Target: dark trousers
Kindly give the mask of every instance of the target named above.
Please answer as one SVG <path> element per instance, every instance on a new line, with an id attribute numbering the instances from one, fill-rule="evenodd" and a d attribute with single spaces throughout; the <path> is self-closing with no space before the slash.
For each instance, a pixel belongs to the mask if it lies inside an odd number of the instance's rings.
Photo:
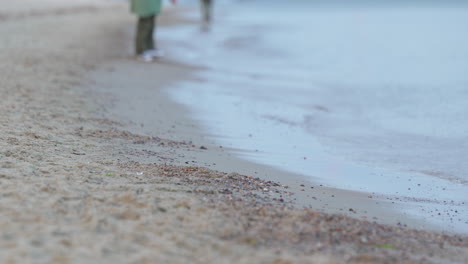
<path id="1" fill-rule="evenodd" d="M 212 4 L 212 0 L 202 0 L 202 10 L 203 20 L 206 22 L 210 22 L 211 20 Z"/>
<path id="2" fill-rule="evenodd" d="M 154 49 L 155 47 L 154 45 L 153 34 L 155 26 L 155 15 L 148 17 L 140 17 L 138 20 L 136 37 L 135 50 L 137 55 L 141 55 L 144 51 Z"/>

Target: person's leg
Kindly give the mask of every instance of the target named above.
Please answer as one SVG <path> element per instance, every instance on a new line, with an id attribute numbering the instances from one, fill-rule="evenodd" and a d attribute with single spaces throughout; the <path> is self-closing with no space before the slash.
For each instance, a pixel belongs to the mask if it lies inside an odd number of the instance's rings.
<path id="1" fill-rule="evenodd" d="M 155 23 L 156 16 L 151 16 L 149 19 L 148 24 L 148 28 L 146 38 L 146 50 L 151 50 L 155 49 L 154 39 Z"/>
<path id="2" fill-rule="evenodd" d="M 204 22 L 208 23 L 211 22 L 211 14 L 212 4 L 212 0 L 201 0 L 202 2 L 202 8 L 203 18 Z"/>
<path id="3" fill-rule="evenodd" d="M 147 50 L 152 49 L 154 44 L 153 41 L 154 20 L 154 16 L 149 16 L 151 17 L 140 17 L 138 20 L 137 30 L 136 37 L 135 50 L 137 55 L 140 55 Z"/>
<path id="4" fill-rule="evenodd" d="M 143 20 L 144 18 L 139 17 L 138 19 L 136 32 L 135 39 L 135 51 L 136 55 L 138 55 L 142 54 L 144 50 L 143 35 L 143 24 L 144 24 Z"/>

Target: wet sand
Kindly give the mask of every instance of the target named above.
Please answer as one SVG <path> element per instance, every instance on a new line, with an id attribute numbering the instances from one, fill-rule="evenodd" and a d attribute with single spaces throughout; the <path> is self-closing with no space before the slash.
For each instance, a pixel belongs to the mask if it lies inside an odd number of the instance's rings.
<path id="1" fill-rule="evenodd" d="M 402 7 L 349 8 L 331 7 L 325 10 L 308 1 L 302 1 L 302 6 L 290 5 L 277 1 L 271 6 L 262 8 L 262 1 L 247 2 L 219 7 L 217 19 L 210 32 L 200 32 L 198 25 L 185 25 L 159 31 L 171 56 L 185 62 L 203 65 L 208 69 L 196 72 L 196 80 L 179 82 L 167 89 L 172 99 L 190 109 L 190 116 L 221 145 L 236 148 L 233 153 L 243 159 L 303 175 L 312 182 L 335 188 L 365 192 L 374 197 L 385 194 L 385 199 L 405 213 L 438 225 L 440 229 L 468 233 L 467 186 L 462 183 L 465 169 L 463 151 L 468 150 L 460 133 L 465 130 L 463 95 L 467 81 L 460 69 L 468 68 L 461 65 L 466 39 L 461 39 L 466 9 L 437 8 L 428 3 L 409 9 Z M 256 15 L 258 9 L 262 9 L 262 18 Z M 387 23 L 397 20 L 403 23 Z M 439 59 L 447 62 L 440 64 Z"/>
<path id="2" fill-rule="evenodd" d="M 125 125 L 125 129 L 135 134 L 187 142 L 197 147 L 196 150 L 183 148 L 175 149 L 168 149 L 164 146 L 142 145 L 136 155 L 129 157 L 133 161 L 151 163 L 157 160 L 166 164 L 181 166 L 200 166 L 228 173 L 240 173 L 278 182 L 283 186 L 288 194 L 284 196 L 297 208 L 311 208 L 322 212 L 333 213 L 342 213 L 356 218 L 369 220 L 387 224 L 406 226 L 421 229 L 428 229 L 441 231 L 441 227 L 433 225 L 423 219 L 413 218 L 397 211 L 400 205 L 391 202 L 388 196 L 380 194 L 370 194 L 325 187 L 319 184 L 312 184 L 305 176 L 299 175 L 239 159 L 233 152 L 242 150 L 235 150 L 225 146 L 218 145 L 195 121 L 190 119 L 189 111 L 183 106 L 172 101 L 168 95 L 168 91 L 173 83 L 184 80 L 197 82 L 197 76 L 193 73 L 204 69 L 175 62 L 168 59 L 161 59 L 158 63 L 149 65 L 127 60 L 115 61 L 90 75 L 94 85 L 88 86 L 96 96 L 104 95 L 111 99 L 108 104 L 103 106 L 107 111 L 101 114 L 101 118 L 117 120 Z M 170 153 L 171 157 L 162 157 L 162 153 Z"/>
<path id="3" fill-rule="evenodd" d="M 149 80 L 140 78 L 148 72 L 158 90 L 177 78 L 190 78 L 191 68 L 175 63 L 148 65 L 136 63 L 128 55 L 134 18 L 128 15 L 125 6 L 103 2 L 98 5 L 83 2 L 72 8 L 86 11 L 62 13 L 53 2 L 40 7 L 46 11 L 38 16 L 27 16 L 17 19 L 16 9 L 7 15 L 0 26 L 2 37 L 0 60 L 2 76 L 0 112 L 0 227 L 0 259 L 2 263 L 301 263 L 460 263 L 467 262 L 468 237 L 383 225 L 340 215 L 292 207 L 295 197 L 287 184 L 262 179 L 281 173 L 251 164 L 239 163 L 226 152 L 198 137 L 196 124 L 184 117 L 184 109 L 168 101 L 159 93 L 160 99 L 146 115 L 154 117 L 156 124 L 149 125 L 151 132 L 135 129 L 142 123 L 134 118 L 134 125 L 124 121 L 135 116 L 114 116 L 111 110 L 126 107 L 115 91 L 148 87 Z M 377 201 L 362 196 L 352 209 L 362 216 L 358 206 L 370 200 L 369 205 Z M 165 17 L 166 24 L 175 23 L 174 18 Z M 135 96 L 141 93 L 129 93 L 128 98 Z M 336 204 L 341 209 L 349 206 Z M 125 72 L 126 78 L 118 79 Z"/>

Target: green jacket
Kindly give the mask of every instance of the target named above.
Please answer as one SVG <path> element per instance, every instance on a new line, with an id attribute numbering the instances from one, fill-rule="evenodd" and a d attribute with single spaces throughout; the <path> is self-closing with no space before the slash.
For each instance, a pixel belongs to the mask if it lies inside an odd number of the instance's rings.
<path id="1" fill-rule="evenodd" d="M 148 17 L 150 16 L 159 14 L 161 10 L 162 1 L 160 0 L 131 0 L 131 12 L 136 14 L 137 16 L 142 17 Z"/>

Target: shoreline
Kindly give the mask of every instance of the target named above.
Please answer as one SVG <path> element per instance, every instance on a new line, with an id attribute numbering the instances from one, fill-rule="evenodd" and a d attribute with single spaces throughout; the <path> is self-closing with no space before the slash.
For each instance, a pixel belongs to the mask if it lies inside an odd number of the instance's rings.
<path id="1" fill-rule="evenodd" d="M 210 81 L 199 77 L 197 73 L 209 69 L 193 64 L 187 64 L 173 59 L 169 56 L 153 64 L 141 64 L 126 60 L 119 60 L 103 68 L 112 68 L 111 72 L 104 70 L 96 72 L 92 75 L 91 80 L 100 84 L 91 92 L 112 94 L 113 105 L 109 105 L 103 118 L 110 118 L 126 125 L 124 129 L 134 134 L 149 136 L 156 136 L 178 141 L 189 141 L 198 146 L 205 146 L 206 150 L 192 151 L 179 150 L 171 154 L 180 158 L 166 161 L 172 165 L 183 166 L 196 165 L 227 173 L 238 173 L 255 177 L 259 177 L 263 180 L 279 182 L 288 188 L 289 197 L 296 208 L 311 208 L 320 212 L 344 214 L 359 219 L 396 226 L 401 226 L 423 230 L 429 230 L 456 234 L 460 232 L 452 225 L 438 225 L 421 216 L 417 216 L 403 211 L 415 200 L 410 197 L 397 197 L 376 193 L 367 193 L 321 186 L 308 177 L 245 160 L 236 156 L 234 152 L 243 150 L 233 150 L 217 144 L 211 135 L 206 134 L 197 122 L 191 119 L 189 110 L 184 106 L 172 100 L 166 90 L 176 88 L 178 82 L 192 82 L 201 83 Z M 137 161 L 151 162 L 150 158 L 135 157 Z M 173 44 L 162 39 L 157 39 L 165 46 Z M 150 151 L 160 153 L 161 149 L 152 147 Z M 131 79 L 125 78 L 128 75 L 135 76 Z M 106 89 L 98 86 L 113 87 Z M 145 113 L 151 113 L 150 117 Z"/>
<path id="2" fill-rule="evenodd" d="M 366 192 L 375 197 L 374 192 L 387 194 L 384 199 L 401 205 L 403 211 L 447 229 L 467 232 L 465 186 L 444 180 L 441 171 L 459 171 L 463 177 L 462 155 L 444 155 L 444 151 L 452 149 L 463 152 L 463 147 L 450 144 L 424 133 L 413 135 L 408 127 L 385 129 L 396 121 L 390 116 L 398 116 L 398 109 L 386 108 L 384 99 L 381 103 L 378 98 L 392 98 L 392 94 L 406 94 L 405 98 L 417 98 L 418 85 L 407 89 L 386 89 L 381 87 L 386 81 L 372 78 L 380 90 L 373 94 L 373 85 L 361 89 L 350 76 L 340 76 L 340 69 L 325 71 L 329 77 L 336 76 L 327 84 L 316 83 L 313 79 L 300 67 L 290 72 L 271 60 L 273 67 L 268 71 L 270 58 L 276 48 L 285 65 L 294 64 L 300 53 L 309 54 L 302 45 L 293 45 L 298 54 L 289 56 L 280 46 L 285 46 L 281 38 L 281 27 L 270 15 L 279 13 L 274 8 L 265 12 L 265 19 L 261 22 L 251 18 L 249 4 L 241 4 L 223 13 L 210 33 L 199 33 L 196 26 L 184 25 L 178 28 L 162 30 L 164 37 L 170 40 L 166 45 L 172 56 L 186 62 L 201 64 L 212 67 L 196 75 L 196 80 L 183 82 L 175 87 L 175 91 L 169 91 L 172 98 L 190 108 L 192 118 L 197 119 L 213 138 L 221 144 L 240 148 L 233 151 L 242 158 L 305 175 L 327 186 Z M 317 40 L 321 45 L 305 42 L 313 47 L 313 56 L 304 55 L 304 59 L 313 62 L 317 52 L 333 52 L 326 48 L 326 33 L 323 40 Z M 313 17 L 327 17 L 329 13 L 318 11 L 311 16 L 312 24 L 317 25 L 327 20 Z M 246 21 L 240 22 L 231 16 L 245 10 Z M 303 86 L 296 83 L 295 75 L 300 73 L 306 80 Z M 375 19 L 378 25 L 390 30 L 399 28 L 386 23 L 378 24 L 379 19 Z M 417 113 L 423 106 L 413 109 L 406 104 L 406 113 Z M 370 106 L 360 100 L 358 94 L 367 94 Z M 436 173 L 432 176 L 417 173 L 424 168 Z M 298 29 L 313 33 L 294 23 L 290 27 L 292 32 Z M 374 53 L 357 48 L 368 60 Z M 257 55 L 249 53 L 259 48 L 270 51 Z M 353 17 L 357 13 L 351 10 L 341 15 Z M 440 167 L 446 160 L 451 160 L 452 166 Z M 348 56 L 341 54 L 330 57 L 339 60 Z M 243 149 L 259 149 L 259 152 L 246 153 Z M 352 70 L 352 60 L 342 66 Z M 310 72 L 312 76 L 322 71 L 320 67 Z M 335 47 L 335 43 L 342 43 L 331 38 L 329 45 Z M 403 115 L 395 119 L 410 123 Z M 431 24 L 421 16 L 421 25 Z M 414 118 L 415 127 L 419 127 L 421 120 Z M 451 143 L 460 142 L 454 133 Z M 191 41 L 183 44 L 185 36 L 190 36 Z M 391 105 L 398 105 L 398 99 L 393 98 Z M 314 104 L 310 109 L 295 105 L 307 105 Z M 369 16 L 378 16 L 379 12 L 370 12 Z M 406 61 L 403 57 L 389 62 Z M 316 106 L 324 107 L 327 111 L 318 110 Z M 431 82 L 421 76 L 421 82 Z M 427 100 L 438 106 L 437 100 Z M 432 157 L 424 164 L 424 157 Z M 365 26 L 363 30 L 373 35 Z M 417 99 L 412 105 L 419 106 Z M 425 96 L 431 98 L 429 90 Z M 340 20 L 339 15 L 331 17 Z M 281 77 L 275 77 L 275 70 Z"/>
<path id="3" fill-rule="evenodd" d="M 92 86 L 103 85 L 109 89 L 132 89 L 116 79 L 109 86 L 90 77 L 103 71 L 110 75 L 120 73 L 122 69 L 116 63 L 122 63 L 124 69 L 141 73 L 149 65 L 139 64 L 121 54 L 127 49 L 128 28 L 135 22 L 132 16 L 121 16 L 127 10 L 126 5 L 108 5 L 104 5 L 89 13 L 50 15 L 26 21 L 18 20 L 0 25 L 0 33 L 15 37 L 1 45 L 10 52 L 1 54 L 0 67 L 6 79 L 0 88 L 3 96 L 0 110 L 0 209 L 1 220 L 0 257 L 3 263 L 25 263 L 30 261 L 45 263 L 219 263 L 219 259 L 227 263 L 370 263 L 418 263 L 463 262 L 467 260 L 468 237 L 379 225 L 343 216 L 293 208 L 280 201 L 290 190 L 276 183 L 234 173 L 223 173 L 198 166 L 175 166 L 167 164 L 191 162 L 193 157 L 206 151 L 187 138 L 171 138 L 173 131 L 158 131 L 154 137 L 128 132 L 128 125 L 100 116 L 112 104 L 119 104 L 112 93 L 88 94 Z M 169 66 L 164 73 L 167 78 L 180 76 L 181 72 Z M 174 121 L 172 113 L 165 112 L 162 116 L 171 129 Z M 121 78 L 131 79 L 131 71 Z M 137 83 L 145 79 L 132 78 Z M 55 9 L 53 4 L 43 8 Z M 182 129 L 193 129 L 190 124 Z"/>
<path id="4" fill-rule="evenodd" d="M 117 61 L 111 64 L 112 72 L 100 71 L 93 73 L 91 79 L 93 83 L 97 83 L 92 91 L 103 94 L 111 94 L 113 105 L 108 107 L 105 114 L 101 118 L 114 120 L 124 125 L 123 129 L 133 134 L 187 142 L 195 146 L 205 148 L 196 150 L 178 149 L 172 151 L 171 156 L 178 158 L 163 160 L 166 164 L 178 166 L 199 166 L 226 173 L 238 173 L 259 178 L 266 181 L 278 182 L 285 187 L 288 193 L 286 199 L 297 208 L 309 208 L 322 212 L 344 214 L 359 219 L 395 226 L 404 226 L 422 230 L 445 231 L 440 227 L 398 212 L 398 206 L 386 201 L 385 195 L 363 193 L 320 186 L 312 182 L 305 176 L 279 170 L 275 168 L 240 159 L 228 148 L 219 145 L 214 141 L 209 139 L 195 121 L 190 119 L 188 109 L 171 100 L 165 91 L 181 80 L 196 81 L 195 71 L 190 66 L 163 60 L 153 64 L 141 64 L 128 61 Z M 143 154 L 130 157 L 136 161 L 146 163 L 153 163 L 152 156 Z M 166 150 L 157 146 L 142 147 L 140 149 L 151 153 L 161 153 Z M 125 74 L 135 76 L 131 79 L 127 79 Z M 151 113 L 150 118 L 146 113 Z"/>

